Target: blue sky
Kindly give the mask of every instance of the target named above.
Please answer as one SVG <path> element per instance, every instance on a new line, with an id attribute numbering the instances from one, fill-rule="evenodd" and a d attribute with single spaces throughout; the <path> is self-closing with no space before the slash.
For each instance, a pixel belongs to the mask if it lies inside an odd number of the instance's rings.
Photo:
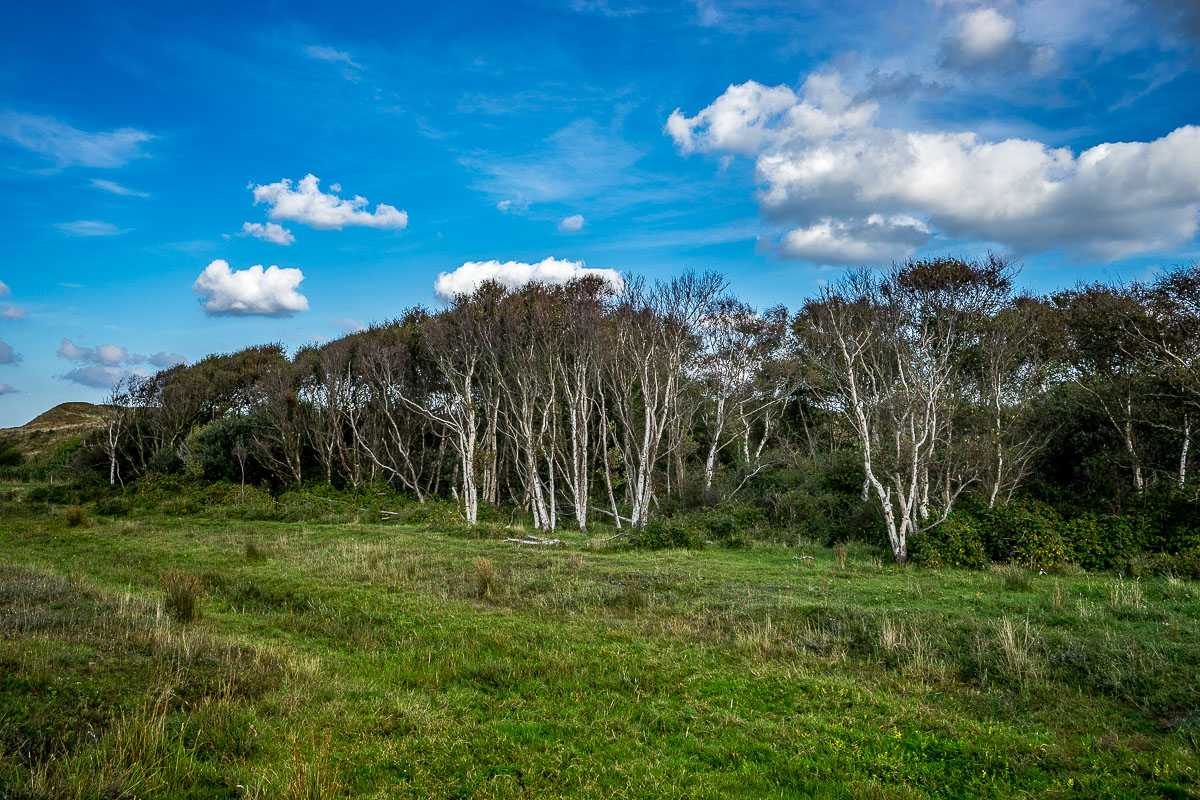
<path id="1" fill-rule="evenodd" d="M 203 4 L 4 4 L 0 19 L 0 426 L 19 425 L 59 401 L 103 399 L 106 383 L 123 374 L 275 340 L 292 348 L 439 301 L 434 288 L 467 288 L 480 277 L 561 279 L 584 268 L 660 277 L 689 269 L 722 271 L 739 294 L 755 304 L 797 304 L 847 266 L 938 253 L 1007 252 L 1025 266 L 1021 281 L 1039 292 L 1085 280 L 1139 277 L 1159 265 L 1195 260 L 1200 181 L 1200 14 L 1193 0 L 945 0 L 861 3 L 692 2 L 631 4 L 578 0 L 552 4 Z"/>

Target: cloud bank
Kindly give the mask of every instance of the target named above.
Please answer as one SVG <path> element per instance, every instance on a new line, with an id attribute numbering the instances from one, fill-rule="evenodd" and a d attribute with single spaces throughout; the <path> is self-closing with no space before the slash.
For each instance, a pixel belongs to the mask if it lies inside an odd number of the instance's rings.
<path id="1" fill-rule="evenodd" d="M 1200 126 L 1183 126 L 1151 142 L 1102 143 L 1078 154 L 1029 139 L 990 140 L 973 131 L 929 132 L 883 128 L 876 123 L 878 103 L 852 100 L 837 74 L 812 74 L 797 93 L 785 86 L 769 87 L 753 82 L 733 86 L 693 117 L 674 111 L 664 127 L 682 153 L 740 154 L 755 157 L 761 211 L 770 221 L 789 228 L 773 246 L 785 257 L 836 264 L 904 257 L 939 235 L 999 244 L 1024 253 L 1071 249 L 1105 259 L 1169 248 L 1193 239 L 1200 221 Z"/>
<path id="2" fill-rule="evenodd" d="M 270 206 L 268 217 L 273 220 L 295 221 L 319 230 L 340 230 L 348 225 L 382 229 L 404 229 L 408 222 L 407 212 L 379 202 L 373 212 L 365 211 L 369 201 L 360 195 L 347 200 L 337 196 L 340 186 L 333 184 L 331 193 L 324 193 L 319 188 L 320 179 L 309 173 L 294 186 L 289 178 L 271 184 L 251 186 L 256 204 L 265 203 Z"/>
<path id="3" fill-rule="evenodd" d="M 623 290 L 624 282 L 619 272 L 611 269 L 585 267 L 584 262 L 564 260 L 549 257 L 533 264 L 513 261 L 501 262 L 494 260 L 479 262 L 466 262 L 452 272 L 441 272 L 435 283 L 434 289 L 436 296 L 443 300 L 449 300 L 457 295 L 471 293 L 486 281 L 494 281 L 513 290 L 532 282 L 559 285 L 567 283 L 574 279 L 590 275 L 601 277 L 617 291 Z"/>
<path id="4" fill-rule="evenodd" d="M 202 309 L 207 314 L 215 316 L 255 316 L 286 317 L 309 308 L 307 298 L 296 290 L 305 277 L 299 268 L 280 268 L 274 265 L 264 269 L 262 265 L 256 265 L 244 270 L 232 270 L 226 260 L 218 259 L 211 262 L 195 281 L 192 290 L 201 300 Z"/>

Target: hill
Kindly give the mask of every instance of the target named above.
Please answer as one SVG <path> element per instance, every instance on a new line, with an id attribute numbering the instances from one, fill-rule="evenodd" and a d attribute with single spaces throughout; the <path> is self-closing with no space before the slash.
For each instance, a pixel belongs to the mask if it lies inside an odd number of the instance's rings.
<path id="1" fill-rule="evenodd" d="M 83 402 L 67 402 L 59 405 L 41 414 L 23 426 L 0 429 L 0 437 L 10 438 L 22 452 L 28 460 L 35 461 L 43 454 L 51 452 L 61 443 L 73 437 L 81 435 L 103 424 L 106 406 Z"/>

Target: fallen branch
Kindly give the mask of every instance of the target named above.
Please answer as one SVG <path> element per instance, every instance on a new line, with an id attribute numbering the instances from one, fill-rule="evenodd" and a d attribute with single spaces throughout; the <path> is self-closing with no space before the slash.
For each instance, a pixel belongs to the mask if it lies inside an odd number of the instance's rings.
<path id="1" fill-rule="evenodd" d="M 522 545 L 553 546 L 561 545 L 565 545 L 569 546 L 571 543 L 567 541 L 537 536 L 530 534 L 526 534 L 521 538 L 507 538 L 502 541 Z"/>
<path id="2" fill-rule="evenodd" d="M 339 504 L 348 506 L 352 509 L 369 513 L 374 512 L 379 514 L 384 517 L 389 516 L 399 516 L 401 512 L 385 510 L 370 509 L 365 507 L 356 506 L 348 502 L 330 498 L 326 498 L 313 495 L 312 499 L 320 500 L 326 502 Z"/>
<path id="3" fill-rule="evenodd" d="M 623 531 L 612 536 L 596 539 L 589 540 L 589 544 L 597 544 L 612 541 L 616 539 L 632 535 L 635 531 Z"/>
<path id="4" fill-rule="evenodd" d="M 594 512 L 604 514 L 622 521 L 627 522 L 632 525 L 633 524 L 632 519 L 626 517 L 622 517 L 615 513 L 598 507 L 590 507 L 590 510 Z"/>

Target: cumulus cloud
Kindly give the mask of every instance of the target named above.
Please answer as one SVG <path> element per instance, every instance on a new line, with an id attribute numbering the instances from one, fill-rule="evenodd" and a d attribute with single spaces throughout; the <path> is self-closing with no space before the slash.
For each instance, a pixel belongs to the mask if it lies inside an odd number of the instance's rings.
<path id="1" fill-rule="evenodd" d="M 19 390 L 12 386 L 4 383 L 0 383 L 0 395 L 4 395 L 8 394 L 19 393 Z"/>
<path id="2" fill-rule="evenodd" d="M 147 156 L 140 146 L 156 137 L 148 133 L 132 128 L 123 128 L 107 132 L 89 132 L 77 129 L 50 117 L 7 111 L 0 113 L 0 137 L 51 160 L 59 167 L 78 166 L 102 168 L 121 167 L 133 159 Z"/>
<path id="3" fill-rule="evenodd" d="M 585 223 L 584 217 L 580 214 L 574 214 L 561 220 L 558 225 L 558 230 L 564 232 L 576 232 L 582 229 Z"/>
<path id="4" fill-rule="evenodd" d="M 58 357 L 79 363 L 112 366 L 123 364 L 149 364 L 162 368 L 187 362 L 182 354 L 161 352 L 149 355 L 131 354 L 126 348 L 113 344 L 105 344 L 94 347 L 77 346 L 70 338 L 64 337 L 57 352 Z"/>
<path id="5" fill-rule="evenodd" d="M 1102 143 L 1080 153 L 1027 139 L 990 140 L 972 131 L 930 132 L 883 128 L 876 123 L 877 103 L 852 101 L 836 74 L 811 75 L 797 94 L 784 86 L 769 88 L 752 82 L 731 88 L 693 118 L 674 111 L 665 127 L 681 152 L 744 153 L 755 157 L 761 210 L 770 221 L 794 228 L 777 243 L 781 254 L 804 258 L 844 254 L 838 261 L 857 258 L 853 253 L 881 252 L 888 242 L 898 247 L 891 257 L 901 258 L 937 234 L 1005 245 L 1023 253 L 1072 248 L 1107 259 L 1172 247 L 1193 239 L 1200 221 L 1200 126 L 1183 126 L 1151 142 Z"/>
<path id="6" fill-rule="evenodd" d="M 320 230 L 340 230 L 348 225 L 384 229 L 403 229 L 408 223 L 407 212 L 380 202 L 372 213 L 367 211 L 368 200 L 360 195 L 347 200 L 337 196 L 340 186 L 333 184 L 331 193 L 323 193 L 319 188 L 319 179 L 309 173 L 294 186 L 289 178 L 271 184 L 251 186 L 256 204 L 265 203 L 271 207 L 268 215 L 270 219 L 298 222 Z"/>
<path id="7" fill-rule="evenodd" d="M 0 281 L 0 297 L 6 297 L 11 296 L 11 289 L 2 281 Z"/>
<path id="8" fill-rule="evenodd" d="M 211 262 L 195 281 L 192 292 L 200 298 L 203 312 L 216 316 L 260 316 L 285 317 L 308 309 L 308 300 L 296 290 L 304 278 L 301 269 L 272 266 L 265 269 L 262 265 L 256 265 L 244 270 L 232 270 L 226 260 L 218 259 Z"/>
<path id="9" fill-rule="evenodd" d="M 121 229 L 111 223 L 93 220 L 81 220 L 77 221 L 57 224 L 58 228 L 69 235 L 85 237 L 103 237 L 120 235 L 127 232 L 127 229 Z"/>
<path id="10" fill-rule="evenodd" d="M 0 308 L 0 319 L 4 319 L 12 321 L 20 321 L 26 316 L 27 312 L 24 308 L 12 305 L 7 305 Z"/>
<path id="11" fill-rule="evenodd" d="M 1037 74 L 1043 74 L 1052 70 L 1056 63 L 1056 50 L 1049 44 L 1039 45 L 1020 39 L 1017 21 L 986 5 L 968 10 L 959 15 L 950 34 L 943 40 L 940 57 L 944 66 L 963 72 L 971 72 L 988 69 L 1017 69 L 1026 68 Z"/>
<path id="12" fill-rule="evenodd" d="M 857 264 L 889 261 L 898 255 L 910 253 L 929 239 L 930 231 L 924 223 L 912 217 L 898 215 L 886 218 L 877 214 L 860 221 L 823 218 L 806 227 L 795 228 L 784 234 L 778 248 L 782 255 L 807 261 L 831 264 Z"/>
<path id="13" fill-rule="evenodd" d="M 95 348 L 78 346 L 69 338 L 64 337 L 57 352 L 58 357 L 68 360 L 84 363 L 107 365 L 116 365 L 128 359 L 129 353 L 125 348 L 112 344 L 101 345 Z"/>
<path id="14" fill-rule="evenodd" d="M 58 357 L 81 365 L 57 377 L 88 387 L 108 389 L 125 377 L 146 375 L 150 373 L 145 367 L 136 365 L 150 365 L 160 368 L 186 363 L 186 358 L 180 354 L 161 352 L 150 355 L 131 354 L 126 348 L 111 343 L 92 347 L 81 346 L 74 343 L 70 338 L 64 337 L 57 352 Z"/>
<path id="15" fill-rule="evenodd" d="M 144 198 L 148 198 L 150 194 L 134 190 L 112 181 L 103 179 L 94 179 L 90 181 L 92 187 L 114 194 L 124 196 L 130 196 Z"/>
<path id="16" fill-rule="evenodd" d="M 22 356 L 14 351 L 12 346 L 0 339 L 0 365 L 14 365 L 23 360 Z"/>
<path id="17" fill-rule="evenodd" d="M 583 261 L 561 260 L 551 257 L 533 264 L 513 261 L 501 262 L 494 260 L 478 262 L 467 262 L 451 272 L 441 272 L 435 283 L 434 290 L 439 299 L 450 300 L 456 295 L 471 293 L 486 281 L 494 281 L 509 288 L 515 289 L 532 282 L 560 285 L 577 278 L 591 275 L 602 278 L 617 291 L 623 290 L 624 282 L 619 272 L 611 269 L 586 267 Z"/>
<path id="18" fill-rule="evenodd" d="M 245 222 L 242 227 L 242 236 L 250 236 L 287 247 L 295 241 L 295 237 L 290 231 L 277 223 L 269 222 L 265 224 Z"/>
<path id="19" fill-rule="evenodd" d="M 115 366 L 99 365 L 89 365 L 75 368 L 59 376 L 59 378 L 88 387 L 102 389 L 109 389 L 122 379 L 133 376 L 144 376 L 148 374 L 144 369 L 132 369 Z"/>

